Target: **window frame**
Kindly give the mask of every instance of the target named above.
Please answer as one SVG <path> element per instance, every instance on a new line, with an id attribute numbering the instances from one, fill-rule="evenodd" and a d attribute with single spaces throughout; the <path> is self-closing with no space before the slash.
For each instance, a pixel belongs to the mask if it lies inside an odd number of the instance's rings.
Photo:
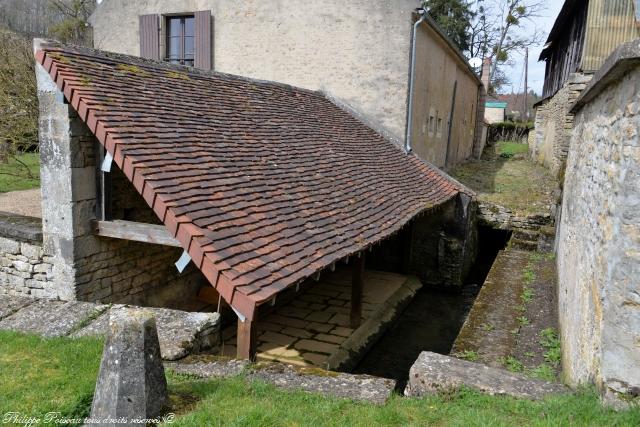
<path id="1" fill-rule="evenodd" d="M 195 37 L 196 33 L 195 26 L 195 13 L 180 13 L 182 14 L 168 15 L 164 15 L 165 37 L 165 46 L 164 53 L 165 61 L 172 63 L 175 63 L 172 61 L 178 61 L 177 63 L 181 65 L 193 67 L 195 66 Z M 179 39 L 179 55 L 178 59 L 172 59 L 170 54 L 171 42 L 171 20 L 180 20 L 180 33 L 178 37 Z M 186 58 L 186 41 L 187 37 L 192 37 L 194 45 L 193 54 L 193 58 L 189 59 Z M 192 36 L 186 36 L 186 19 L 193 19 L 194 32 Z"/>

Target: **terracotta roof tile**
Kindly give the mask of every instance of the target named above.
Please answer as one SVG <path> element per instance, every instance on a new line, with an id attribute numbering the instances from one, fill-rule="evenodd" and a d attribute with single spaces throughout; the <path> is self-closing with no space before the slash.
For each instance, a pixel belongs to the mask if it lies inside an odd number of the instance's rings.
<path id="1" fill-rule="evenodd" d="M 341 259 L 358 252 L 396 232 L 413 217 L 468 190 L 438 170 L 397 147 L 319 93 L 270 82 L 264 82 L 218 73 L 205 72 L 96 50 L 45 43 L 35 55 L 100 142 L 114 155 L 114 160 L 224 298 L 246 317 L 253 318 L 256 306 L 272 298 L 275 294 Z"/>

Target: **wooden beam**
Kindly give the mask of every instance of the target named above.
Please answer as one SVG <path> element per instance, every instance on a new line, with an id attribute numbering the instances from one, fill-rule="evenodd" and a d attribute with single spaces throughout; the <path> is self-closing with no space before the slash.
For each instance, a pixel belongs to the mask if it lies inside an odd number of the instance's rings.
<path id="1" fill-rule="evenodd" d="M 237 335 L 237 359 L 247 359 L 253 361 L 255 360 L 257 349 L 257 336 L 255 322 L 248 319 L 242 320 L 238 318 Z"/>
<path id="2" fill-rule="evenodd" d="M 364 252 L 361 252 L 359 257 L 353 257 L 352 274 L 352 283 L 351 306 L 350 318 L 351 328 L 355 329 L 360 326 L 362 317 L 362 297 L 364 282 L 364 274 L 365 256 Z"/>
<path id="3" fill-rule="evenodd" d="M 177 247 L 181 247 L 180 243 L 168 232 L 164 225 L 158 225 L 119 220 L 109 221 L 98 221 L 93 221 L 93 227 L 95 235 L 120 239 L 149 243 Z"/>

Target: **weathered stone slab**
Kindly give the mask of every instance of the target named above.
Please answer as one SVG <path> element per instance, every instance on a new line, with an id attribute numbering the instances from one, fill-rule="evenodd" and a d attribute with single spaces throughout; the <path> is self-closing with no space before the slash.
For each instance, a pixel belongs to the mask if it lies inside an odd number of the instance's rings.
<path id="1" fill-rule="evenodd" d="M 193 353 L 215 350 L 220 341 L 220 317 L 218 313 L 198 313 L 159 308 L 146 308 L 155 316 L 160 344 L 162 357 L 165 360 L 176 360 Z M 93 322 L 77 332 L 72 336 L 102 335 L 107 333 L 109 313 L 105 313 Z M 121 305 L 114 305 L 109 312 L 127 310 L 127 306 Z"/>
<path id="2" fill-rule="evenodd" d="M 42 244 L 43 235 L 42 234 L 42 220 L 39 218 L 31 217 L 4 212 L 0 212 L 0 236 L 27 242 L 38 244 Z"/>
<path id="3" fill-rule="evenodd" d="M 155 418 L 168 402 L 167 384 L 160 355 L 160 347 L 153 313 L 143 309 L 122 308 L 110 312 L 109 331 L 103 354 L 92 406 L 90 424 L 103 425 L 116 425 L 116 422 L 105 422 L 105 420 L 124 420 L 126 425 L 136 425 L 136 421 Z"/>
<path id="4" fill-rule="evenodd" d="M 199 360 L 191 361 L 165 362 L 165 367 L 177 373 L 193 375 L 205 378 L 225 378 L 240 375 L 250 363 L 248 360 L 229 359 L 231 360 L 197 361 Z"/>
<path id="5" fill-rule="evenodd" d="M 287 390 L 298 390 L 332 396 L 381 404 L 386 402 L 395 388 L 395 380 L 365 375 L 357 375 L 327 371 L 315 368 L 300 368 L 282 364 L 274 363 L 266 365 L 260 365 L 254 368 L 247 378 L 253 380 L 261 380 Z"/>
<path id="6" fill-rule="evenodd" d="M 569 391 L 564 385 L 529 378 L 509 372 L 509 371 L 430 352 L 422 352 L 410 370 L 409 379 L 404 395 L 412 397 L 416 397 L 454 390 L 464 386 L 469 387 L 493 395 L 507 395 L 519 398 L 538 400 L 547 395 L 565 393 Z"/>
<path id="7" fill-rule="evenodd" d="M 107 308 L 107 306 L 83 302 L 68 302 L 40 299 L 0 321 L 0 329 L 18 331 L 28 333 L 35 333 L 47 337 L 61 336 L 68 335 L 85 322 L 91 319 Z"/>
<path id="8" fill-rule="evenodd" d="M 342 398 L 371 402 L 382 405 L 391 396 L 396 384 L 395 380 L 365 375 L 357 375 L 328 371 L 317 368 L 300 367 L 273 362 L 263 362 L 257 365 L 251 365 L 247 360 L 232 360 L 173 362 L 165 363 L 166 367 L 178 373 L 194 375 L 204 378 L 236 377 L 248 368 L 247 379 L 263 381 L 288 390 L 297 390 Z"/>
<path id="9" fill-rule="evenodd" d="M 36 300 L 32 298 L 20 296 L 7 295 L 3 295 L 0 299 L 0 320 L 1 320 L 13 314 L 19 310 L 31 304 Z"/>

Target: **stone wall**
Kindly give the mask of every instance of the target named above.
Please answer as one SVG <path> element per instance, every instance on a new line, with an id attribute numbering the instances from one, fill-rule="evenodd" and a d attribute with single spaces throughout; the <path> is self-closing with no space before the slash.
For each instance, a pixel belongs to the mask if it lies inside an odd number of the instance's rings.
<path id="1" fill-rule="evenodd" d="M 566 161 L 574 118 L 570 109 L 593 76 L 576 73 L 570 76 L 564 86 L 552 97 L 543 101 L 536 107 L 535 130 L 535 137 L 529 140 L 530 148 L 530 154 L 533 160 L 549 168 L 555 174 L 562 175 Z"/>
<path id="2" fill-rule="evenodd" d="M 637 66 L 640 53 L 640 42 L 635 42 L 630 53 L 623 45 L 596 75 L 576 107 L 575 127 L 571 142 L 567 164 L 557 258 L 559 281 L 559 307 L 563 357 L 563 371 L 570 384 L 594 382 L 599 385 L 606 398 L 623 397 L 610 401 L 619 403 L 640 395 L 640 144 L 638 133 L 640 126 L 640 70 Z M 624 54 L 632 56 L 633 60 L 625 59 Z"/>
<path id="3" fill-rule="evenodd" d="M 432 286 L 456 288 L 462 286 L 467 275 L 476 258 L 477 250 L 477 234 L 476 203 L 462 195 L 440 207 L 436 211 L 415 219 L 412 225 L 409 273 L 418 276 L 423 284 Z"/>
<path id="4" fill-rule="evenodd" d="M 57 299 L 159 306 L 169 305 L 178 308 L 173 302 L 179 303 L 195 295 L 199 287 L 206 283 L 200 272 L 191 265 L 180 275 L 173 264 L 180 256 L 182 249 L 96 236 L 91 222 L 96 218 L 97 168 L 96 161 L 97 141 L 70 105 L 66 104 L 47 73 L 37 64 L 38 93 L 40 108 L 40 142 L 43 215 L 42 222 L 43 250 L 53 265 L 48 297 Z M 123 219 L 144 222 L 158 222 L 150 208 L 114 164 L 111 171 L 113 219 Z"/>
<path id="5" fill-rule="evenodd" d="M 52 291 L 53 283 L 52 279 L 53 259 L 44 253 L 42 246 L 41 221 L 37 218 L 25 217 L 0 213 L 0 294 L 21 295 L 30 295 L 36 297 L 49 297 Z"/>

